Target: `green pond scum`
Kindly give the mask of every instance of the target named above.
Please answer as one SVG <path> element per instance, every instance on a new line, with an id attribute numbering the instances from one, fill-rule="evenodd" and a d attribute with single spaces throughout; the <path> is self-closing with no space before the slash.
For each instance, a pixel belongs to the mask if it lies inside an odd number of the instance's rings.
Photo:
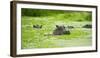
<path id="1" fill-rule="evenodd" d="M 21 11 L 21 40 L 22 44 L 21 45 L 22 49 L 38 48 L 56 48 L 71 47 L 89 46 L 93 45 L 92 44 L 92 26 L 91 28 L 92 22 L 92 12 L 88 11 L 76 11 L 60 10 L 55 10 L 39 9 L 34 9 L 26 8 L 22 8 Z M 63 31 L 59 30 L 61 31 L 57 31 L 55 32 L 62 33 L 62 34 L 57 35 L 53 34 L 54 30 L 57 30 L 57 25 L 58 27 L 60 26 L 64 26 Z M 64 29 L 66 31 L 67 29 L 70 33 L 71 34 L 64 33 Z M 86 26 L 86 25 L 90 25 L 91 26 Z M 86 27 L 86 28 L 84 27 L 85 25 Z"/>

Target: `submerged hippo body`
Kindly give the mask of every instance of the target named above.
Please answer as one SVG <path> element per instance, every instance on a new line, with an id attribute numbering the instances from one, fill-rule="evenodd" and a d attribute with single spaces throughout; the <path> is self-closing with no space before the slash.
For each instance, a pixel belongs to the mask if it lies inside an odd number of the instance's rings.
<path id="1" fill-rule="evenodd" d="M 33 28 L 40 29 L 42 28 L 42 25 L 33 25 Z"/>
<path id="2" fill-rule="evenodd" d="M 70 34 L 70 31 L 68 30 L 66 30 L 65 26 L 60 26 L 56 25 L 56 28 L 53 32 L 54 35 L 59 35 Z"/>
<path id="3" fill-rule="evenodd" d="M 84 28 L 92 28 L 92 25 L 91 24 L 87 24 L 82 27 Z"/>

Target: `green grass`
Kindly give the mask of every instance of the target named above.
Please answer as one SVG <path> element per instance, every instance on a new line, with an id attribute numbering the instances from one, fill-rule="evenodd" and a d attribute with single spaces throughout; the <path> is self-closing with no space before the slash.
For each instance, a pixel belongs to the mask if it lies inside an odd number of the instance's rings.
<path id="1" fill-rule="evenodd" d="M 55 48 L 70 47 L 85 46 L 91 46 L 92 44 L 92 30 L 90 29 L 82 28 L 82 26 L 84 26 L 86 24 L 91 24 L 91 20 L 90 19 L 92 18 L 88 18 L 90 14 L 92 13 L 84 12 L 71 12 L 70 15 L 67 13 L 62 13 L 58 11 L 56 15 L 54 14 L 57 12 L 54 12 L 50 11 L 50 14 L 45 15 L 44 17 L 44 15 L 42 16 L 43 13 L 40 11 L 42 14 L 38 16 L 34 15 L 36 16 L 31 16 L 32 14 L 29 16 L 27 15 L 29 14 L 25 15 L 25 12 L 23 16 L 22 14 L 22 21 L 21 19 L 22 24 L 21 28 L 22 32 L 21 30 L 22 36 L 21 34 L 22 40 L 22 47 L 23 49 L 36 48 Z M 56 28 L 56 25 L 62 25 L 66 26 L 70 25 L 76 27 L 72 29 L 70 29 L 71 33 L 70 35 L 64 34 L 66 35 L 45 35 L 48 34 L 52 34 L 54 29 Z M 33 25 L 37 25 L 36 24 L 44 26 L 40 29 L 35 29 L 34 30 Z M 87 21 L 86 18 L 87 18 L 89 19 Z M 40 14 L 39 12 L 37 15 Z M 34 13 L 34 11 L 32 12 Z M 21 13 L 23 14 L 23 12 Z M 46 12 L 44 13 L 46 14 Z"/>

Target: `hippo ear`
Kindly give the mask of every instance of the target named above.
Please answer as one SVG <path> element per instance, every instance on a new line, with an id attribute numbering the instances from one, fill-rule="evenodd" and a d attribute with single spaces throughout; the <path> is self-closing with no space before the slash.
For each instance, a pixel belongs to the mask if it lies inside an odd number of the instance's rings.
<path id="1" fill-rule="evenodd" d="M 57 28 L 60 26 L 56 25 Z"/>

